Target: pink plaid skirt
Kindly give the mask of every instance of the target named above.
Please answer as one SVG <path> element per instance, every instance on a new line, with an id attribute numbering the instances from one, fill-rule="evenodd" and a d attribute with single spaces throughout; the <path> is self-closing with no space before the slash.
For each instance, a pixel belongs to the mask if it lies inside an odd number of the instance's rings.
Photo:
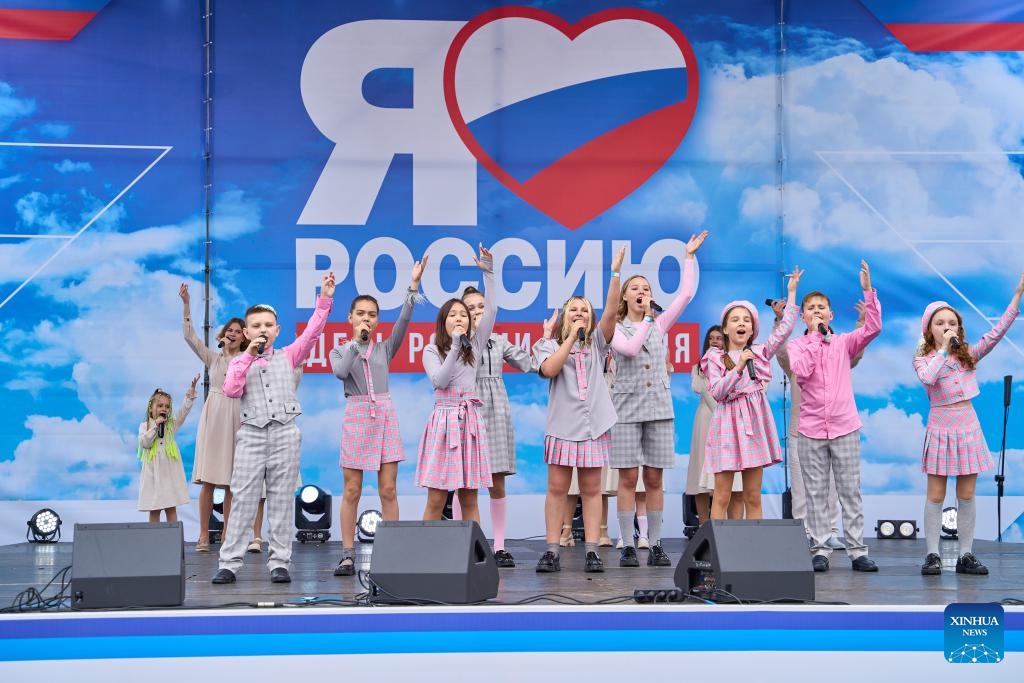
<path id="1" fill-rule="evenodd" d="M 481 403 L 474 392 L 461 390 L 435 390 L 435 405 L 421 439 L 418 452 L 418 462 L 415 480 L 417 486 L 446 490 L 487 488 L 493 485 L 488 453 L 488 444 L 485 426 L 479 415 L 478 407 Z"/>
<path id="2" fill-rule="evenodd" d="M 739 471 L 761 466 L 770 466 L 782 461 L 781 451 L 773 417 L 765 392 L 759 391 L 755 393 L 743 394 L 733 400 L 720 402 L 713 414 L 709 428 L 705 449 L 704 472 L 711 474 L 729 471 Z"/>
<path id="3" fill-rule="evenodd" d="M 375 394 L 375 401 L 371 401 L 368 395 L 357 395 L 346 397 L 346 407 L 342 429 L 342 439 L 340 449 L 340 467 L 361 470 L 378 471 L 382 463 L 404 461 L 404 454 L 398 422 L 390 396 L 390 394 Z"/>
<path id="4" fill-rule="evenodd" d="M 943 476 L 953 476 L 980 473 L 992 468 L 994 464 L 973 406 L 969 405 L 958 408 L 938 407 L 933 406 L 930 411 L 926 428 L 922 460 L 922 472 Z"/>
<path id="5" fill-rule="evenodd" d="M 602 467 L 608 465 L 611 449 L 611 438 L 610 430 L 595 439 L 579 441 L 564 440 L 550 435 L 545 435 L 544 462 L 551 464 L 572 467 Z"/>

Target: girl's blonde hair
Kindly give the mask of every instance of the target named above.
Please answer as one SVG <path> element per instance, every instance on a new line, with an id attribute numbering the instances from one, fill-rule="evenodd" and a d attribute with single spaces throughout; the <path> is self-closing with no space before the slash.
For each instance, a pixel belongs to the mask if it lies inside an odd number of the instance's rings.
<path id="1" fill-rule="evenodd" d="M 564 304 L 561 315 L 561 321 L 556 338 L 559 344 L 563 343 L 569 336 L 572 329 L 572 325 L 567 316 L 567 312 L 570 305 L 573 301 L 583 301 L 587 307 L 590 314 L 589 328 L 586 331 L 586 336 L 583 345 L 590 345 L 592 340 L 592 334 L 596 326 L 596 321 L 593 307 L 589 300 L 584 297 L 578 296 L 572 296 Z"/>
<path id="2" fill-rule="evenodd" d="M 158 387 L 151 396 L 147 404 L 145 424 L 149 425 L 152 419 L 152 406 L 159 396 L 165 396 L 168 400 L 168 419 L 165 423 L 165 454 L 172 459 L 180 459 L 180 454 L 174 436 L 173 401 L 171 395 Z M 138 458 L 150 463 L 156 456 L 159 443 L 159 439 L 154 439 L 153 443 L 146 449 L 139 445 L 137 453 Z"/>
<path id="3" fill-rule="evenodd" d="M 628 306 L 625 296 L 627 288 L 634 279 L 642 279 L 648 282 L 648 287 L 650 283 L 645 276 L 639 275 L 633 275 L 625 280 L 621 285 L 620 294 L 620 298 L 617 310 L 617 318 L 620 322 L 626 317 Z"/>

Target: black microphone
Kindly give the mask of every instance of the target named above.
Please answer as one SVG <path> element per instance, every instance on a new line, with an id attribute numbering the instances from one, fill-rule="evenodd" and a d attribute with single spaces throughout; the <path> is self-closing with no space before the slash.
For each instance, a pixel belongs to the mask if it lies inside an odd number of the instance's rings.
<path id="1" fill-rule="evenodd" d="M 749 376 L 751 380 L 757 380 L 756 372 L 754 366 L 754 359 L 749 359 L 746 365 Z M 751 348 L 749 344 L 745 348 L 745 350 L 749 350 Z"/>
<path id="2" fill-rule="evenodd" d="M 360 332 L 360 341 L 364 343 L 366 343 L 369 339 L 369 332 L 365 329 Z"/>
<path id="3" fill-rule="evenodd" d="M 950 338 L 949 343 L 952 350 L 956 351 L 961 347 L 961 343 L 959 339 L 955 336 Z"/>
<path id="4" fill-rule="evenodd" d="M 1011 402 L 1011 395 L 1012 375 L 1005 375 L 1004 378 L 1004 407 L 1009 407 Z"/>
<path id="5" fill-rule="evenodd" d="M 653 311 L 657 313 L 661 313 L 664 311 L 663 307 L 656 303 L 655 301 L 651 300 L 650 302 L 650 306 Z"/>
<path id="6" fill-rule="evenodd" d="M 266 338 L 261 336 L 259 339 L 257 346 L 257 351 L 260 356 L 264 353 L 266 344 Z"/>
<path id="7" fill-rule="evenodd" d="M 817 328 L 819 332 L 823 337 L 827 337 L 829 332 L 827 326 L 822 323 L 818 323 Z"/>
<path id="8" fill-rule="evenodd" d="M 225 344 L 223 340 L 220 340 L 218 343 L 218 348 L 221 349 L 223 348 Z"/>
<path id="9" fill-rule="evenodd" d="M 472 348 L 472 343 L 468 335 L 464 334 L 460 338 L 460 343 L 463 348 L 470 349 Z"/>
<path id="10" fill-rule="evenodd" d="M 583 328 L 579 328 L 577 331 L 577 338 L 580 343 L 584 343 L 586 336 L 586 334 Z"/>
<path id="11" fill-rule="evenodd" d="M 766 306 L 770 307 L 774 307 L 774 305 L 779 301 L 783 301 L 781 300 L 769 298 L 766 298 L 765 301 Z"/>
<path id="12" fill-rule="evenodd" d="M 157 434 L 160 439 L 164 438 L 165 430 L 165 423 L 159 423 L 157 426 Z M 166 418 L 166 414 L 161 414 L 162 417 Z"/>

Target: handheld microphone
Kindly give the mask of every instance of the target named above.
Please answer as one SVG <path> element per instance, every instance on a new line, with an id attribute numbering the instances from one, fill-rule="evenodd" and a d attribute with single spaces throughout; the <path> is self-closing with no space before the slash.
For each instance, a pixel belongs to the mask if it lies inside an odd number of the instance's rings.
<path id="1" fill-rule="evenodd" d="M 365 329 L 360 332 L 360 341 L 364 343 L 366 343 L 369 339 L 369 332 Z"/>
<path id="2" fill-rule="evenodd" d="M 261 336 L 259 339 L 257 346 L 257 351 L 260 356 L 264 353 L 266 344 L 266 338 Z"/>
<path id="3" fill-rule="evenodd" d="M 824 337 L 828 337 L 828 328 L 822 323 L 818 323 L 817 328 L 820 334 Z"/>
<path id="4" fill-rule="evenodd" d="M 468 335 L 464 334 L 460 337 L 460 343 L 462 348 L 471 349 L 472 347 L 472 343 L 470 340 Z"/>
<path id="5" fill-rule="evenodd" d="M 959 339 L 955 336 L 950 338 L 950 348 L 955 351 L 961 347 L 961 343 Z"/>
<path id="6" fill-rule="evenodd" d="M 583 328 L 579 328 L 577 331 L 577 340 L 581 343 L 585 342 L 586 334 Z"/>
<path id="7" fill-rule="evenodd" d="M 774 307 L 775 303 L 782 300 L 773 299 L 771 298 L 766 298 L 765 301 L 765 305 L 769 307 Z"/>
<path id="8" fill-rule="evenodd" d="M 651 300 L 650 302 L 650 306 L 653 311 L 657 313 L 661 313 L 664 311 L 663 307 L 656 303 L 655 301 Z"/>
<path id="9" fill-rule="evenodd" d="M 747 361 L 746 367 L 748 374 L 749 378 L 756 381 L 757 379 L 754 363 L 753 359 Z M 751 348 L 749 344 L 744 348 L 749 350 Z"/>
<path id="10" fill-rule="evenodd" d="M 1005 375 L 1004 378 L 1004 407 L 1009 407 L 1011 402 L 1011 397 L 1012 375 Z"/>
<path id="11" fill-rule="evenodd" d="M 218 343 L 218 348 L 221 349 L 224 347 L 225 343 L 223 339 L 220 339 Z"/>
<path id="12" fill-rule="evenodd" d="M 158 438 L 164 438 L 165 430 L 165 423 L 159 423 L 157 426 L 157 432 Z M 161 414 L 161 416 L 166 418 L 166 414 Z"/>

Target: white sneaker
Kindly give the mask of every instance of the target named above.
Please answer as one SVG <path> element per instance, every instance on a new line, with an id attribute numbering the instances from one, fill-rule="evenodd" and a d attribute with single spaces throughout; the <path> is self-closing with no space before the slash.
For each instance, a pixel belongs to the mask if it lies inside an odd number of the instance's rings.
<path id="1" fill-rule="evenodd" d="M 616 549 L 621 549 L 624 547 L 624 543 L 622 538 L 619 538 L 615 546 Z"/>
<path id="2" fill-rule="evenodd" d="M 640 536 L 637 541 L 637 549 L 650 549 L 650 544 L 648 538 L 644 536 Z"/>

